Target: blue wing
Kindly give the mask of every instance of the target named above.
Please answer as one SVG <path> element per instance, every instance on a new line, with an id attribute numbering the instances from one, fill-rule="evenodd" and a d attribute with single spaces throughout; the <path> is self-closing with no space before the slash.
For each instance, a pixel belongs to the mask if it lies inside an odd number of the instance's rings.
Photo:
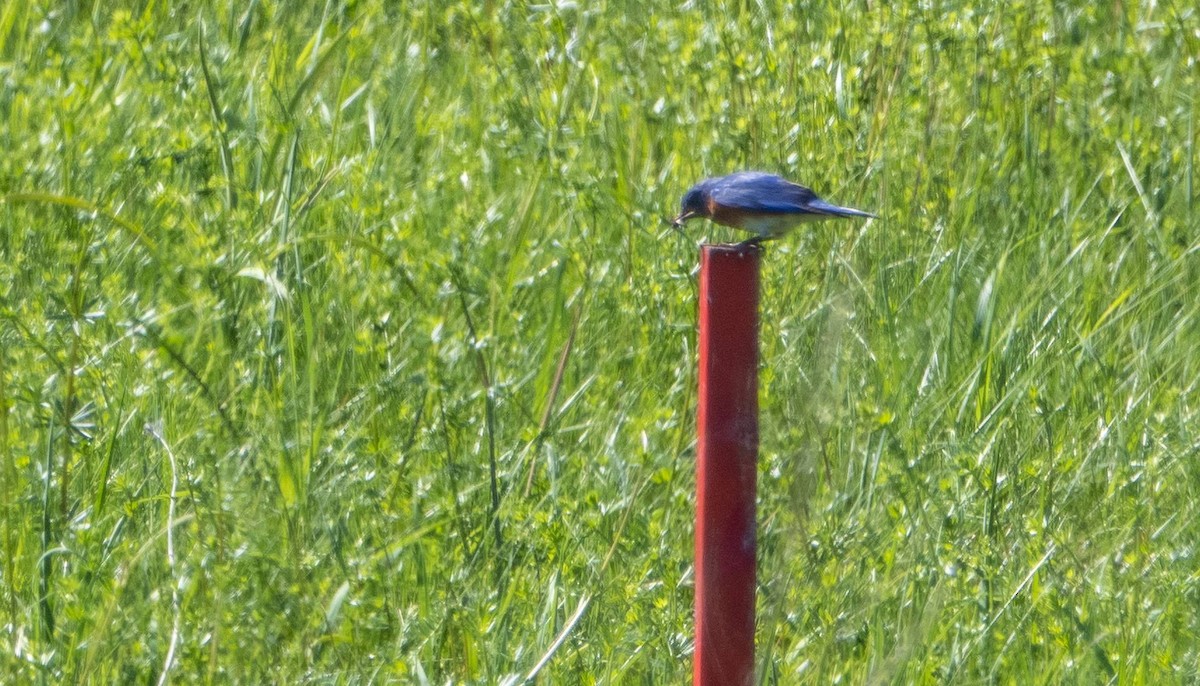
<path id="1" fill-rule="evenodd" d="M 709 180 L 708 192 L 712 201 L 722 207 L 749 213 L 776 214 L 804 214 L 876 218 L 874 214 L 831 204 L 819 198 L 811 189 L 791 182 L 776 175 L 762 172 L 742 172 Z"/>
<path id="2" fill-rule="evenodd" d="M 792 183 L 776 175 L 760 172 L 742 172 L 712 180 L 713 184 L 709 192 L 712 201 L 722 206 L 747 212 L 791 214 L 802 213 L 825 213 L 822 208 L 814 207 L 813 203 L 823 204 L 813 191 L 803 186 Z"/>

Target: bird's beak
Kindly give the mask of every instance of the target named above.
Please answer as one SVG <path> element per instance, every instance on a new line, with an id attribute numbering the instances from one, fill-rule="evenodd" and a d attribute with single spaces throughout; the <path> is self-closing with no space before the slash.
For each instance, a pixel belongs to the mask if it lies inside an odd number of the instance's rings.
<path id="1" fill-rule="evenodd" d="M 688 211 L 680 214 L 672 221 L 672 225 L 679 228 L 685 221 L 699 215 L 694 211 Z"/>

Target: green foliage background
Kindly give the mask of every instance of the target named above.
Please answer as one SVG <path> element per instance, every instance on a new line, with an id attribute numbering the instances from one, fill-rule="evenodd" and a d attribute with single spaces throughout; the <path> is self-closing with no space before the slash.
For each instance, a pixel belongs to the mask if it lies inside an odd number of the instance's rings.
<path id="1" fill-rule="evenodd" d="M 829 200 L 879 212 L 879 221 L 827 223 L 769 246 L 763 265 L 759 653 L 762 683 L 1193 683 L 1200 678 L 1198 561 L 1200 266 L 1195 180 L 1200 12 L 1190 3 L 705 3 L 333 2 L 13 2 L 0 5 L 0 497 L 0 681 L 8 683 L 149 683 L 165 675 L 174 683 L 685 683 L 690 675 L 697 241 L 735 239 L 731 231 L 693 223 L 684 239 L 663 223 L 692 181 L 742 168 L 765 168 L 808 183 Z"/>

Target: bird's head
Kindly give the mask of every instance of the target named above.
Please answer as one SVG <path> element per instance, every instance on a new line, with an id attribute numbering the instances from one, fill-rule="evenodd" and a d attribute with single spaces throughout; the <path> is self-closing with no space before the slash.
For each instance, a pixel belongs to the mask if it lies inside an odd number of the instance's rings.
<path id="1" fill-rule="evenodd" d="M 676 227 L 680 226 L 689 219 L 708 216 L 708 193 L 701 183 L 688 190 L 681 202 L 681 212 L 672 222 Z"/>

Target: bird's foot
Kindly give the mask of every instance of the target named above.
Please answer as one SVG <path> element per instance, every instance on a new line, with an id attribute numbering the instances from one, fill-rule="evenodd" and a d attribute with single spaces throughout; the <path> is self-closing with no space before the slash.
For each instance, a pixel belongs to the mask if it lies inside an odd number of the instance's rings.
<path id="1" fill-rule="evenodd" d="M 764 239 L 764 236 L 758 235 L 735 244 L 735 248 L 743 249 L 754 248 L 759 250 L 763 249 L 761 244 Z"/>

